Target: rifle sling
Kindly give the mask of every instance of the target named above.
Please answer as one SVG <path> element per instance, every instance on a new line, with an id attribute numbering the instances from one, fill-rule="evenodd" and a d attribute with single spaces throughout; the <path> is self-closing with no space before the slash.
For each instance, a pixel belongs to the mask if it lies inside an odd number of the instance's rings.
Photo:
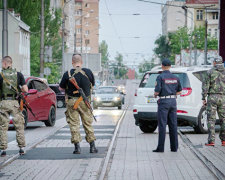
<path id="1" fill-rule="evenodd" d="M 76 110 L 78 107 L 81 101 L 83 101 L 83 99 L 81 95 L 78 99 L 78 100 L 75 101 L 73 108 L 74 109 Z M 73 84 L 75 88 L 76 88 L 74 84 L 72 82 L 73 79 L 76 83 L 78 87 L 79 88 L 80 88 L 76 81 L 76 80 L 72 75 L 69 79 L 69 82 L 70 80 L 72 84 Z M 74 91 L 73 94 L 75 94 L 79 93 L 78 89 L 77 91 Z"/>

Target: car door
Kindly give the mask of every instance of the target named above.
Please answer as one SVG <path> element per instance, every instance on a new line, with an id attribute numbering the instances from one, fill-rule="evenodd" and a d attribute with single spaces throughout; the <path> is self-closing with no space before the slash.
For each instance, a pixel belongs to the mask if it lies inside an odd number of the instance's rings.
<path id="1" fill-rule="evenodd" d="M 37 104 L 39 99 L 38 98 L 38 93 L 34 94 L 29 94 L 26 98 L 26 99 L 30 106 L 32 110 L 35 115 L 35 117 L 33 116 L 29 110 L 28 111 L 28 119 L 29 117 L 28 121 L 32 121 L 39 120 L 40 116 L 40 112 L 41 110 Z M 28 88 L 29 90 L 31 89 L 35 89 L 34 83 L 33 80 L 29 80 L 27 83 Z"/>
<path id="2" fill-rule="evenodd" d="M 38 80 L 34 80 L 33 82 L 35 87 L 35 90 L 36 88 L 38 92 L 37 95 L 37 102 L 36 102 L 38 107 L 36 107 L 40 109 L 40 110 L 39 117 L 40 115 L 40 120 L 46 120 L 48 113 L 50 106 L 49 108 L 48 97 L 49 95 L 47 91 L 48 87 L 44 82 Z"/>

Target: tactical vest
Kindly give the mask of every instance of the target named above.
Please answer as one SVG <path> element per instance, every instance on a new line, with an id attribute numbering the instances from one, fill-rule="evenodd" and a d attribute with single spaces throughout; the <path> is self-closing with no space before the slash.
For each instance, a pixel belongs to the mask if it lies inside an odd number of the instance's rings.
<path id="1" fill-rule="evenodd" d="M 11 69 L 3 69 L 2 71 L 3 77 L 4 75 L 3 82 L 1 92 L 1 97 L 13 97 L 15 100 L 16 96 L 16 92 L 13 91 L 11 87 L 4 79 L 6 79 L 13 87 L 17 88 L 17 73 L 16 69 L 9 68 Z"/>

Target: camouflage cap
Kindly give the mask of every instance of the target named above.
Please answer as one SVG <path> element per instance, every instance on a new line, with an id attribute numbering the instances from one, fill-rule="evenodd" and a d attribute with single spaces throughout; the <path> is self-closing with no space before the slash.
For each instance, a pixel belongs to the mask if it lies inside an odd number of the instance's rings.
<path id="1" fill-rule="evenodd" d="M 213 62 L 215 62 L 217 64 L 222 64 L 223 62 L 223 60 L 221 56 L 218 56 L 214 58 Z"/>

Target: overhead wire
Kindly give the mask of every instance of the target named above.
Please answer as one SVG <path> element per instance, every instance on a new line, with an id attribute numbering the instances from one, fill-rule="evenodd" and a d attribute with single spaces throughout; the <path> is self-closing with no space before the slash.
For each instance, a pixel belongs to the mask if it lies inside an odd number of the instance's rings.
<path id="1" fill-rule="evenodd" d="M 123 45 L 120 37 L 118 33 L 115 25 L 112 19 L 108 6 L 107 1 L 105 0 L 104 3 L 105 1 L 106 8 L 108 12 L 110 19 L 111 22 L 116 35 L 118 37 L 120 44 L 121 48 L 125 55 L 124 45 L 123 47 Z"/>

